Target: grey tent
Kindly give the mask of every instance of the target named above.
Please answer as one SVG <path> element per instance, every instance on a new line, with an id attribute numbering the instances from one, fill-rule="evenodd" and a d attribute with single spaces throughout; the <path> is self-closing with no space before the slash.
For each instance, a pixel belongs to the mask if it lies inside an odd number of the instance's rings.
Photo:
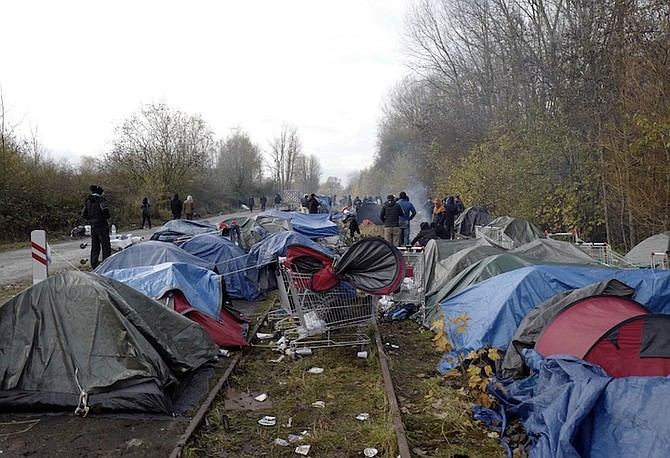
<path id="1" fill-rule="evenodd" d="M 600 265 L 600 263 L 587 254 L 573 243 L 545 238 L 540 238 L 523 245 L 510 251 L 512 253 L 530 261 L 537 261 L 543 263 L 577 264 L 584 265 Z"/>
<path id="2" fill-rule="evenodd" d="M 0 307 L 0 408 L 4 411 L 67 410 L 84 409 L 91 405 L 97 411 L 118 411 L 168 413 L 173 411 L 173 396 L 182 379 L 216 357 L 218 348 L 202 327 L 124 284 L 96 274 L 71 271 L 47 279 L 25 290 Z"/>
<path id="3" fill-rule="evenodd" d="M 486 226 L 491 227 L 497 227 L 502 228 L 503 233 L 513 241 L 515 247 L 519 247 L 534 240 L 545 237 L 544 236 L 543 232 L 535 225 L 524 219 L 507 216 L 503 216 L 495 219 Z"/>
<path id="4" fill-rule="evenodd" d="M 493 218 L 483 207 L 472 206 L 467 208 L 459 215 L 455 221 L 455 231 L 463 236 L 474 237 L 475 235 L 475 226 L 484 226 L 489 224 Z"/>
<path id="5" fill-rule="evenodd" d="M 670 249 L 670 230 L 647 238 L 631 249 L 624 257 L 625 260 L 638 266 L 651 267 L 651 252 L 664 253 Z"/>
<path id="6" fill-rule="evenodd" d="M 522 378 L 528 375 L 529 371 L 522 356 L 523 349 L 534 348 L 538 338 L 544 329 L 562 310 L 581 299 L 598 295 L 616 296 L 632 299 L 635 293 L 634 289 L 617 280 L 613 279 L 586 286 L 582 288 L 570 290 L 560 293 L 537 306 L 528 313 L 520 323 L 505 354 L 499 374 L 504 378 Z"/>

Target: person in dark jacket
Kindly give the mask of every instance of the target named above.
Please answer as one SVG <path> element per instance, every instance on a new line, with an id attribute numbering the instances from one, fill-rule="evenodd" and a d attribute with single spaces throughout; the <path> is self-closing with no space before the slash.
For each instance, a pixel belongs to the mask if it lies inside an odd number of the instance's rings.
<path id="1" fill-rule="evenodd" d="M 454 233 L 454 226 L 455 218 L 458 212 L 458 208 L 454 200 L 454 196 L 449 196 L 449 197 L 445 206 L 445 213 L 443 223 L 448 235 L 447 239 L 453 239 L 455 234 Z"/>
<path id="2" fill-rule="evenodd" d="M 343 221 L 345 225 L 349 230 L 350 236 L 353 240 L 355 233 L 361 234 L 356 215 L 354 212 L 345 211 L 345 217 Z"/>
<path id="3" fill-rule="evenodd" d="M 264 211 L 266 210 L 267 198 L 265 195 L 263 195 L 260 197 L 261 211 L 265 212 Z"/>
<path id="4" fill-rule="evenodd" d="M 312 193 L 308 201 L 308 210 L 310 214 L 318 213 L 320 204 L 318 200 L 315 195 L 315 194 Z"/>
<path id="5" fill-rule="evenodd" d="M 277 193 L 274 198 L 275 209 L 279 210 L 282 199 L 279 193 Z"/>
<path id="6" fill-rule="evenodd" d="M 94 269 L 99 265 L 100 261 L 99 257 L 102 248 L 102 259 L 103 261 L 111 255 L 111 244 L 109 230 L 108 220 L 111 216 L 107 200 L 102 196 L 103 192 L 103 188 L 98 185 L 90 185 L 91 194 L 86 199 L 82 212 L 82 216 L 91 227 L 91 247 L 90 258 L 91 268 Z"/>
<path id="7" fill-rule="evenodd" d="M 181 219 L 182 207 L 183 204 L 179 197 L 180 196 L 176 193 L 175 193 L 172 200 L 171 201 L 171 211 L 173 219 Z"/>
<path id="8" fill-rule="evenodd" d="M 152 227 L 151 222 L 151 205 L 147 197 L 144 197 L 141 204 L 141 208 L 142 220 L 141 229 L 145 229 L 145 223 L 148 222 L 149 229 Z"/>
<path id="9" fill-rule="evenodd" d="M 380 212 L 380 219 L 384 224 L 384 238 L 395 246 L 398 246 L 399 242 L 399 223 L 400 217 L 403 213 L 402 207 L 397 203 L 393 195 L 388 195 L 386 201 L 383 205 Z"/>
<path id="10" fill-rule="evenodd" d="M 403 190 L 399 195 L 397 203 L 402 207 L 404 213 L 400 216 L 399 227 L 399 241 L 400 245 L 405 246 L 410 245 L 410 222 L 415 216 L 417 212 L 414 206 L 410 201 L 406 193 Z"/>
<path id="11" fill-rule="evenodd" d="M 440 224 L 433 222 L 429 224 L 428 222 L 422 222 L 420 226 L 421 230 L 420 231 L 411 242 L 412 246 L 417 244 L 417 243 L 421 246 L 425 246 L 429 240 L 434 239 L 446 239 L 448 236 L 446 229 Z"/>
<path id="12" fill-rule="evenodd" d="M 250 196 L 248 199 L 247 205 L 248 205 L 250 212 L 253 212 L 253 208 L 255 204 L 255 201 L 253 196 Z"/>

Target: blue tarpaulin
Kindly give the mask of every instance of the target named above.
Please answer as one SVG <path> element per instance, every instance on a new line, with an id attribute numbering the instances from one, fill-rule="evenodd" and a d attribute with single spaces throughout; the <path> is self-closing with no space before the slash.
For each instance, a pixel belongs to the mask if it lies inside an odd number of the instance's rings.
<path id="1" fill-rule="evenodd" d="M 188 240 L 181 245 L 181 249 L 204 260 L 215 263 L 217 270 L 224 278 L 228 294 L 233 298 L 244 299 L 250 301 L 257 301 L 260 296 L 260 291 L 252 284 L 245 279 L 247 253 L 230 240 L 216 233 L 198 235 Z"/>
<path id="2" fill-rule="evenodd" d="M 162 298 L 168 291 L 176 289 L 180 290 L 192 307 L 218 320 L 223 302 L 222 277 L 210 270 L 190 264 L 169 262 L 151 266 L 126 268 L 107 271 L 104 275 L 126 284 L 152 298 L 157 299 Z"/>
<path id="3" fill-rule="evenodd" d="M 522 268 L 501 274 L 474 285 L 440 303 L 444 318 L 444 327 L 454 349 L 444 355 L 439 365 L 439 370 L 444 373 L 457 365 L 457 352 L 464 355 L 472 350 L 476 350 L 488 345 L 499 348 L 507 348 L 519 324 L 529 311 L 546 300 L 563 291 L 582 287 L 609 279 L 616 279 L 636 290 L 635 300 L 644 305 L 654 313 L 670 313 L 670 270 L 630 269 L 625 270 L 571 266 L 540 265 Z M 455 330 L 462 324 L 453 320 L 462 315 L 468 318 L 466 329 Z"/>
<path id="4" fill-rule="evenodd" d="M 161 227 L 157 229 L 151 237 L 152 240 L 167 242 L 172 242 L 177 239 L 188 238 L 198 234 L 213 232 L 218 232 L 218 227 L 206 221 L 199 221 L 178 219 L 168 221 Z"/>
<path id="5" fill-rule="evenodd" d="M 189 263 L 207 269 L 214 270 L 215 266 L 214 262 L 205 260 L 193 255 L 170 243 L 155 241 L 147 241 L 129 247 L 116 253 L 105 260 L 94 270 L 95 273 L 104 274 L 111 270 L 134 267 L 151 266 L 166 262 L 178 262 Z"/>
<path id="6" fill-rule="evenodd" d="M 506 415 L 520 417 L 527 432 L 533 442 L 529 457 L 570 458 L 667 457 L 670 449 L 670 424 L 667 420 L 667 413 L 670 409 L 670 377 L 633 377 L 611 378 L 599 367 L 572 356 L 559 356 L 542 359 L 534 350 L 526 350 L 533 355 L 527 358 L 536 373 L 529 378 L 517 381 L 507 380 L 502 381 L 502 386 L 490 385 L 494 395 L 499 401 Z"/>
<path id="7" fill-rule="evenodd" d="M 338 226 L 330 220 L 330 213 L 307 214 L 296 212 L 290 212 L 274 210 L 269 210 L 259 214 L 259 216 L 269 216 L 287 219 L 291 222 L 293 230 L 312 239 L 336 236 L 339 234 Z"/>

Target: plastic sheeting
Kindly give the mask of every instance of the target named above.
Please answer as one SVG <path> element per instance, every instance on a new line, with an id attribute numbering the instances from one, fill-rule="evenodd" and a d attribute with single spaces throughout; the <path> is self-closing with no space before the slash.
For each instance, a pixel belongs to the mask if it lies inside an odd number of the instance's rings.
<path id="1" fill-rule="evenodd" d="M 380 218 L 381 206 L 375 203 L 370 202 L 363 203 L 356 208 L 356 213 L 357 221 L 360 225 L 366 220 L 368 220 L 376 225 L 383 226 L 383 223 Z"/>
<path id="2" fill-rule="evenodd" d="M 541 238 L 530 242 L 512 250 L 510 252 L 526 260 L 538 263 L 567 264 L 596 265 L 600 263 L 587 254 L 573 243 L 545 238 Z"/>
<path id="3" fill-rule="evenodd" d="M 663 253 L 670 249 L 670 230 L 647 238 L 631 249 L 624 257 L 625 260 L 633 264 L 647 267 L 651 266 L 651 252 Z"/>
<path id="4" fill-rule="evenodd" d="M 95 273 L 104 274 L 109 271 L 113 270 L 136 267 L 152 266 L 167 262 L 176 262 L 187 263 L 207 269 L 214 270 L 215 266 L 214 262 L 204 260 L 187 252 L 172 244 L 158 241 L 147 241 L 133 246 L 116 253 L 105 260 L 94 270 Z"/>
<path id="5" fill-rule="evenodd" d="M 455 350 L 444 355 L 438 369 L 445 372 L 457 365 L 457 351 L 464 354 L 488 345 L 499 348 L 506 348 L 520 323 L 531 309 L 553 296 L 569 289 L 574 289 L 609 279 L 616 279 L 635 289 L 637 293 L 635 299 L 655 313 L 670 313 L 670 271 L 639 269 L 623 270 L 569 266 L 554 266 L 543 265 L 523 268 L 498 275 L 471 287 L 447 299 L 440 304 L 444 317 L 445 330 Z M 453 320 L 462 314 L 468 317 L 467 329 L 462 333 L 456 332 Z"/>
<path id="6" fill-rule="evenodd" d="M 167 222 L 161 227 L 156 230 L 150 239 L 153 240 L 167 242 L 172 242 L 177 239 L 186 238 L 199 234 L 218 231 L 217 227 L 207 221 L 199 221 L 179 219 L 177 220 L 171 220 Z"/>
<path id="7" fill-rule="evenodd" d="M 612 379 L 599 367 L 571 356 L 553 357 L 542 360 L 531 350 L 525 350 L 536 355 L 526 359 L 540 362 L 533 368 L 537 373 L 526 379 L 517 381 L 505 380 L 499 390 L 492 384 L 495 396 L 499 399 L 507 417 L 519 417 L 533 442 L 529 457 L 576 458 L 580 457 L 605 458 L 617 458 L 640 457 L 665 458 L 670 450 L 670 424 L 667 420 L 667 413 L 670 409 L 670 377 L 629 377 Z"/>
<path id="8" fill-rule="evenodd" d="M 528 221 L 520 218 L 516 218 L 508 216 L 497 217 L 486 226 L 495 227 L 501 227 L 505 235 L 506 235 L 514 241 L 515 247 L 519 247 L 534 240 L 545 237 L 540 229 Z"/>
<path id="9" fill-rule="evenodd" d="M 180 248 L 187 252 L 204 260 L 216 264 L 216 269 L 224 278 L 229 297 L 254 301 L 259 300 L 261 295 L 259 290 L 245 278 L 245 272 L 247 253 L 228 239 L 217 234 L 203 234 L 194 237 L 183 243 Z"/>
<path id="10" fill-rule="evenodd" d="M 455 231 L 461 235 L 474 237 L 476 231 L 474 226 L 484 226 L 490 223 L 493 218 L 483 207 L 468 207 L 455 219 Z"/>
<path id="11" fill-rule="evenodd" d="M 216 357 L 218 349 L 209 336 L 200 326 L 123 283 L 91 273 L 69 271 L 49 278 L 23 291 L 0 307 L 0 407 L 4 411 L 66 409 L 75 411 L 82 389 L 89 393 L 89 405 L 98 404 L 103 411 L 145 411 L 171 413 L 171 399 L 165 390 L 176 382 L 180 376 L 194 370 Z"/>
<path id="12" fill-rule="evenodd" d="M 339 235 L 339 230 L 337 225 L 331 221 L 329 213 L 307 214 L 296 212 L 290 212 L 274 210 L 269 210 L 259 214 L 258 217 L 271 217 L 282 218 L 290 221 L 293 230 L 312 239 L 329 237 Z"/>
<path id="13" fill-rule="evenodd" d="M 105 276 L 121 282 L 141 292 L 147 296 L 156 299 L 163 297 L 167 292 L 178 289 L 194 308 L 218 320 L 224 297 L 224 292 L 221 276 L 211 271 L 191 264 L 181 263 L 163 263 L 154 266 L 136 267 L 112 270 L 105 272 Z"/>

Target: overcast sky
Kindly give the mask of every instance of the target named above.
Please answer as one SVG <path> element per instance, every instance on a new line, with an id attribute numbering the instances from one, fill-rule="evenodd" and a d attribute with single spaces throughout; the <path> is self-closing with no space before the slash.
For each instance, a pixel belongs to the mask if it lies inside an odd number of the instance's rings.
<path id="1" fill-rule="evenodd" d="M 314 154 L 322 161 L 323 177 L 338 176 L 345 182 L 348 172 L 370 166 L 375 146 L 376 124 L 381 114 L 380 107 L 389 90 L 406 74 L 399 49 L 407 0 L 234 0 L 148 1 L 2 0 L 0 88 L 4 96 L 6 116 L 26 134 L 32 129 L 54 158 L 102 155 L 108 149 L 116 125 L 138 110 L 142 104 L 164 101 L 173 109 L 202 116 L 215 131 L 217 138 L 225 138 L 233 127 L 239 126 L 265 151 L 284 123 L 297 128 L 306 154 Z"/>

